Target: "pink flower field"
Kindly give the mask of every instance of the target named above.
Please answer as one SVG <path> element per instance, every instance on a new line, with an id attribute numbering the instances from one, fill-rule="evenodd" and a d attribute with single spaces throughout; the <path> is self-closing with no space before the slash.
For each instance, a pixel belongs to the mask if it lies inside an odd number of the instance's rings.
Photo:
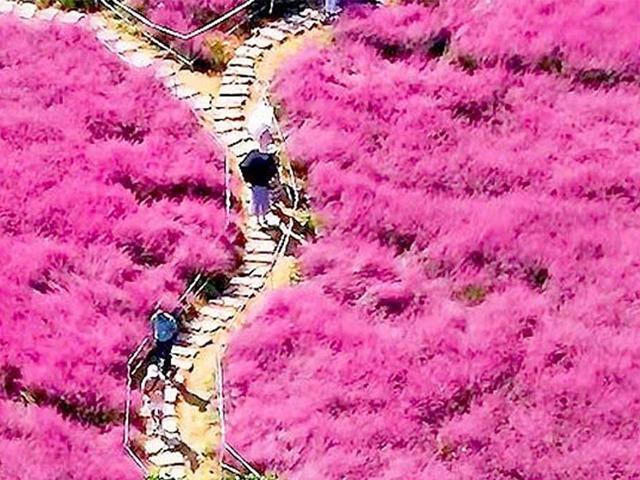
<path id="1" fill-rule="evenodd" d="M 218 272 L 234 267 L 233 228 L 225 230 L 222 153 L 200 129 L 189 110 L 170 97 L 149 71 L 133 71 L 100 45 L 84 27 L 51 25 L 0 15 L 0 159 L 0 429 L 0 479 L 139 479 L 133 463 L 125 457 L 120 441 L 127 356 L 149 330 L 146 319 L 159 299 L 170 308 L 195 271 Z"/>
<path id="2" fill-rule="evenodd" d="M 285 113 L 290 153 L 306 172 L 312 208 L 322 220 L 320 234 L 300 252 L 303 283 L 274 293 L 233 340 L 226 363 L 229 442 L 257 465 L 290 480 L 345 479 L 631 480 L 640 478 L 640 220 L 640 88 L 637 73 L 640 21 L 631 1 L 444 1 L 435 7 L 412 5 L 379 9 L 353 8 L 336 25 L 334 42 L 328 46 L 308 45 L 280 70 L 274 89 Z M 537 61 L 552 52 L 561 69 Z M 582 76 L 585 69 L 617 75 Z"/>

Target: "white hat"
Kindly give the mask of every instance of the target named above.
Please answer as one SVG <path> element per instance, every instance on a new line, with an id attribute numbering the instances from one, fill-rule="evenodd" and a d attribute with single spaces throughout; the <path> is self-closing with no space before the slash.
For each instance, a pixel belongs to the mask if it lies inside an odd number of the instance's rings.
<path id="1" fill-rule="evenodd" d="M 271 132 L 274 119 L 274 112 L 272 107 L 262 100 L 255 109 L 251 113 L 248 119 L 246 128 L 255 140 L 259 141 L 261 136 L 267 131 Z"/>

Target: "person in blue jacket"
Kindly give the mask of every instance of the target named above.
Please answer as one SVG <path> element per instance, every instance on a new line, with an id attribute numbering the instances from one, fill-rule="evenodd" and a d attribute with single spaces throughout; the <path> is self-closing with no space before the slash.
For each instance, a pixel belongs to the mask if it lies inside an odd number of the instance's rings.
<path id="1" fill-rule="evenodd" d="M 161 310 L 157 310 L 151 318 L 155 343 L 155 346 L 151 354 L 158 362 L 162 362 L 162 374 L 167 375 L 171 365 L 171 350 L 176 338 L 178 330 L 178 324 L 176 318 L 177 315 Z"/>

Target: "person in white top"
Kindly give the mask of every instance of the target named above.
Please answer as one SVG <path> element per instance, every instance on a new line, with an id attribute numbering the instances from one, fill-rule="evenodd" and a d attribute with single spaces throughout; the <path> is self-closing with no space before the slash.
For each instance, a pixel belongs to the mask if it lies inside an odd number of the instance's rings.
<path id="1" fill-rule="evenodd" d="M 158 366 L 154 364 L 149 364 L 146 374 L 141 384 L 141 390 L 143 394 L 143 414 L 149 417 L 150 423 L 150 429 L 151 434 L 158 434 L 161 429 L 161 419 L 164 402 L 164 390 L 165 382 Z"/>

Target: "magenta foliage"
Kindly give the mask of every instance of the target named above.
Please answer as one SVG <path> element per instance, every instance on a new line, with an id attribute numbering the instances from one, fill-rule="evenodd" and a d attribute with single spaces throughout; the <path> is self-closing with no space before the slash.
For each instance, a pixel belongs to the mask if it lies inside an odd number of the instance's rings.
<path id="1" fill-rule="evenodd" d="M 0 473 L 3 479 L 49 480 L 54 479 L 77 480 L 89 478 L 101 479 L 139 479 L 140 475 L 132 461 L 122 458 L 122 428 L 115 428 L 103 433 L 92 427 L 73 426 L 73 428 L 52 409 L 32 406 L 27 407 L 0 400 L 0 446 L 1 450 Z"/>
<path id="2" fill-rule="evenodd" d="M 503 63 L 485 65 L 471 72 L 459 65 L 453 52 L 437 60 L 415 52 L 393 58 L 381 54 L 379 42 L 362 42 L 373 35 L 395 42 L 414 42 L 409 26 L 429 25 L 427 12 L 412 6 L 373 11 L 371 23 L 362 21 L 362 12 L 342 20 L 332 47 L 308 47 L 289 62 L 280 73 L 275 87 L 288 121 L 290 154 L 308 168 L 311 204 L 327 225 L 317 240 L 300 252 L 306 283 L 275 293 L 232 342 L 227 367 L 229 441 L 247 457 L 292 479 L 587 479 L 640 478 L 640 325 L 638 321 L 640 177 L 636 162 L 640 144 L 640 88 L 624 84 L 609 89 L 588 87 L 564 76 L 542 71 L 515 72 Z M 445 26 L 452 31 L 453 51 L 464 25 L 455 25 L 444 1 L 433 11 L 433 34 Z M 582 54 L 597 49 L 599 38 L 584 36 Z"/>
<path id="3" fill-rule="evenodd" d="M 0 394 L 13 398 L 24 388 L 43 393 L 48 405 L 60 398 L 77 407 L 101 411 L 122 410 L 127 356 L 148 331 L 146 319 L 158 299 L 172 307 L 190 275 L 197 270 L 216 272 L 234 266 L 233 229 L 225 231 L 222 154 L 201 131 L 189 110 L 170 97 L 148 71 L 134 71 L 103 48 L 85 28 L 22 22 L 4 15 L 0 20 L 0 83 L 3 89 L 0 98 L 0 301 L 0 374 L 17 369 L 12 387 L 0 384 Z M 89 463 L 97 465 L 99 456 L 109 449 L 114 472 L 128 461 L 114 449 L 116 432 L 103 439 L 94 428 L 73 433 L 75 426 L 52 418 L 56 430 L 68 429 L 73 442 L 55 434 L 51 451 L 84 448 L 96 455 Z M 48 441 L 48 436 L 26 432 L 27 440 L 16 443 L 18 449 Z M 20 438 L 6 424 L 11 418 L 5 405 L 0 423 L 0 436 Z M 65 466 L 66 455 L 59 455 L 60 468 L 87 474 L 88 470 L 76 462 Z M 40 476 L 25 473 L 23 478 L 75 478 L 72 474 Z M 13 468 L 1 458 L 0 478 L 18 478 L 2 469 Z M 47 466 L 35 459 L 33 470 L 47 471 Z M 94 452 L 88 445 L 98 443 Z"/>
<path id="4" fill-rule="evenodd" d="M 461 49 L 487 55 L 511 55 L 538 56 L 551 54 L 556 49 L 555 55 L 563 56 L 569 63 L 585 68 L 618 68 L 626 66 L 640 67 L 640 40 L 637 33 L 640 23 L 640 3 L 636 0 L 450 0 L 444 4 L 450 21 L 458 26 L 458 42 Z"/>

